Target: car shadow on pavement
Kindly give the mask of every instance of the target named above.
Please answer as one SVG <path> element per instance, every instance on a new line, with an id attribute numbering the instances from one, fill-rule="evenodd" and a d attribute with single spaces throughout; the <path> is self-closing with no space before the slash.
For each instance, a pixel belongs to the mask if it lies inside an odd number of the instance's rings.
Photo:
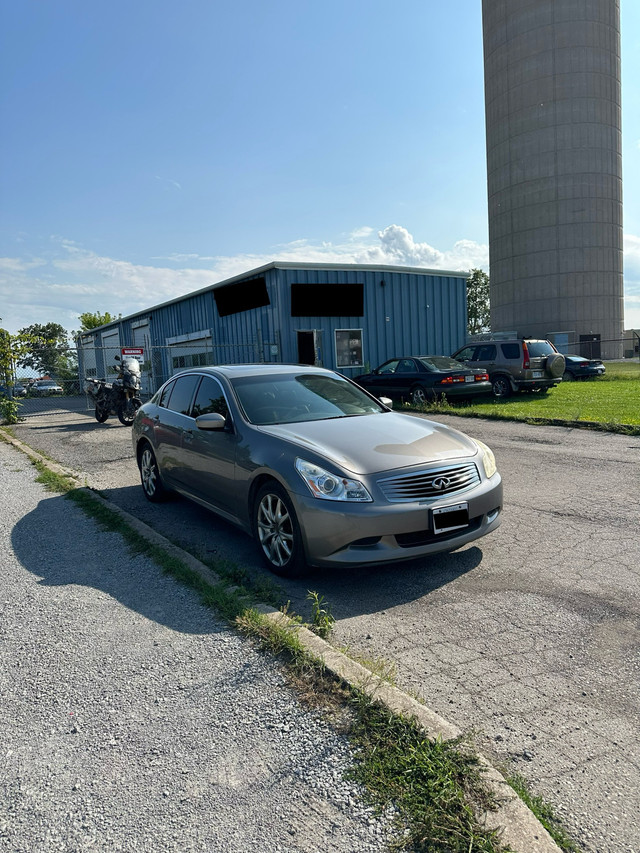
<path id="1" fill-rule="evenodd" d="M 194 634 L 208 634 L 225 630 L 224 624 L 217 626 L 211 612 L 199 606 L 194 592 L 178 585 L 173 579 L 163 574 L 160 568 L 140 554 L 132 555 L 118 533 L 101 529 L 76 506 L 64 496 L 54 496 L 40 501 L 37 507 L 22 518 L 13 528 L 11 538 L 14 553 L 23 566 L 37 577 L 40 585 L 54 587 L 77 585 L 98 590 L 144 617 L 181 633 Z M 176 597 L 193 597 L 193 607 L 176 607 Z"/>
<path id="2" fill-rule="evenodd" d="M 146 500 L 140 487 L 136 486 L 101 489 L 103 496 L 199 559 L 221 559 L 246 568 L 254 578 L 269 578 L 284 592 L 282 604 L 289 600 L 297 613 L 307 619 L 311 606 L 307 596 L 310 589 L 324 596 L 331 605 L 332 614 L 339 619 L 376 612 L 419 599 L 478 567 L 484 558 L 480 546 L 470 545 L 452 553 L 438 554 L 404 562 L 346 568 L 312 568 L 303 578 L 291 579 L 276 577 L 262 565 L 257 544 L 247 535 L 230 523 L 192 502 L 176 495 L 162 504 L 151 504 Z"/>

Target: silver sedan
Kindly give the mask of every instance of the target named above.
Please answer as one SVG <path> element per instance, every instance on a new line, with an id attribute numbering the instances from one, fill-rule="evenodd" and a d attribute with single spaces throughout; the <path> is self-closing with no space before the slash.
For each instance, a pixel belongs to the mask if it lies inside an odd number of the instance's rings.
<path id="1" fill-rule="evenodd" d="M 403 560 L 455 549 L 496 529 L 501 521 L 502 485 L 492 451 L 479 441 L 444 426 L 413 415 L 397 413 L 346 378 L 329 370 L 308 366 L 248 364 L 194 369 L 171 378 L 136 414 L 132 436 L 144 492 L 149 501 L 160 501 L 173 490 L 216 512 L 255 537 L 268 567 L 277 574 L 294 576 L 310 566 L 354 565 Z"/>

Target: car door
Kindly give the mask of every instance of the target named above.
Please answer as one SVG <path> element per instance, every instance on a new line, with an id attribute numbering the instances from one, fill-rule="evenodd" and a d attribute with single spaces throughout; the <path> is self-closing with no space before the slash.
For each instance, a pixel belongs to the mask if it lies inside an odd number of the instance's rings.
<path id="1" fill-rule="evenodd" d="M 367 382 L 367 389 L 373 394 L 378 397 L 383 396 L 397 396 L 395 381 L 396 379 L 395 374 L 400 360 L 396 358 L 386 362 L 376 369 L 375 373 L 371 374 Z"/>
<path id="2" fill-rule="evenodd" d="M 497 357 L 497 348 L 495 344 L 487 343 L 476 346 L 475 352 L 473 358 L 467 362 L 466 366 L 473 369 L 479 369 L 487 373 L 491 376 L 494 371 Z"/>
<path id="3" fill-rule="evenodd" d="M 402 398 L 406 400 L 409 399 L 411 390 L 422 381 L 423 385 L 428 382 L 428 374 L 425 372 L 419 372 L 415 360 L 411 358 L 402 358 L 399 361 L 393 377 L 393 396 Z"/>
<path id="4" fill-rule="evenodd" d="M 216 378 L 209 376 L 203 376 L 197 389 L 191 410 L 191 424 L 182 433 L 182 445 L 184 484 L 189 494 L 234 517 L 238 516 L 235 475 L 238 436 L 232 422 L 224 390 Z M 198 429 L 195 419 L 200 415 L 214 413 L 223 415 L 227 422 L 224 428 L 219 430 Z"/>
<path id="5" fill-rule="evenodd" d="M 157 409 L 152 417 L 155 452 L 160 472 L 167 481 L 182 487 L 185 479 L 182 434 L 193 426 L 193 419 L 190 415 L 192 399 L 200 378 L 198 374 L 187 374 L 177 377 L 174 382 L 169 384 L 161 396 Z"/>

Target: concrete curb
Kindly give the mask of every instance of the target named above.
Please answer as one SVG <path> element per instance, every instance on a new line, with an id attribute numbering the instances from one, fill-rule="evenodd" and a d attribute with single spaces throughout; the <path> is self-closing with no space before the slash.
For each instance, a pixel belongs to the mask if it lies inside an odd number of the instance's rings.
<path id="1" fill-rule="evenodd" d="M 463 734 L 459 729 L 403 691 L 386 682 L 359 663 L 350 658 L 314 633 L 268 605 L 259 605 L 255 607 L 277 626 L 296 633 L 302 647 L 313 657 L 321 661 L 329 672 L 382 704 L 394 713 L 414 718 L 430 739 L 451 740 Z M 560 849 L 534 815 L 507 783 L 504 778 L 483 756 L 479 755 L 480 762 L 485 768 L 486 776 L 499 804 L 498 810 L 485 814 L 485 825 L 500 829 L 502 842 L 518 853 L 561 853 Z M 167 553 L 181 561 L 208 583 L 215 584 L 222 580 L 215 572 L 188 552 L 176 546 L 146 524 L 84 485 L 79 474 L 46 458 L 19 440 L 0 429 L 0 437 L 33 460 L 40 462 L 53 472 L 70 478 L 94 500 L 114 512 L 128 525 L 151 544 L 162 547 Z"/>

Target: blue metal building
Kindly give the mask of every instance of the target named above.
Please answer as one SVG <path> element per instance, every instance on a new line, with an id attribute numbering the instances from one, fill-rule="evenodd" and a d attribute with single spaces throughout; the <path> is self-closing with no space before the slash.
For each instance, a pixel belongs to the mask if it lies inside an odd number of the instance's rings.
<path id="1" fill-rule="evenodd" d="M 92 331 L 78 339 L 81 374 L 106 376 L 122 348 L 137 348 L 144 366 L 146 391 L 154 390 L 168 377 L 185 368 L 216 363 L 269 362 L 319 364 L 353 376 L 392 357 L 405 354 L 449 354 L 464 344 L 466 336 L 466 273 L 376 265 L 298 264 L 274 261 L 262 267 L 126 317 Z"/>

